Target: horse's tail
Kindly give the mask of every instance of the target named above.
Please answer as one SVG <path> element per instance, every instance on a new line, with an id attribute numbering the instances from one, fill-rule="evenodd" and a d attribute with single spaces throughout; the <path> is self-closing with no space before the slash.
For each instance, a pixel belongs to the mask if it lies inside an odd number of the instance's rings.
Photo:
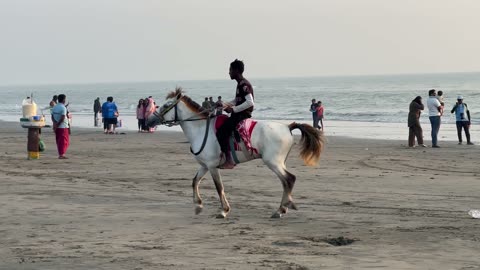
<path id="1" fill-rule="evenodd" d="M 323 132 L 318 130 L 307 124 L 299 124 L 294 122 L 289 125 L 290 132 L 291 131 L 298 128 L 301 132 L 301 144 L 300 157 L 302 158 L 306 165 L 311 166 L 316 165 L 318 162 L 325 143 Z"/>

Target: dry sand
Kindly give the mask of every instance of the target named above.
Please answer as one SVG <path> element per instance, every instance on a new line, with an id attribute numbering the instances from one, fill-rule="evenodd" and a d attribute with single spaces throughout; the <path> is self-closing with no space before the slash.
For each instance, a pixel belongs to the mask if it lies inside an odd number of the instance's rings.
<path id="1" fill-rule="evenodd" d="M 293 196 L 300 210 L 289 212 L 285 218 L 276 220 L 268 218 L 278 206 L 281 195 L 281 183 L 259 160 L 243 164 L 234 170 L 222 172 L 227 195 L 232 208 L 230 218 L 223 220 L 213 218 L 221 207 L 210 176 L 202 182 L 201 189 L 205 204 L 204 212 L 196 217 L 192 200 L 191 180 L 198 166 L 189 152 L 189 147 L 182 133 L 104 135 L 95 130 L 74 130 L 71 147 L 68 152 L 69 160 L 57 160 L 53 136 L 49 129 L 44 129 L 43 137 L 48 148 L 39 161 L 26 161 L 26 132 L 14 124 L 0 123 L 0 269 L 273 269 L 480 269 L 480 221 L 468 217 L 467 210 L 480 207 L 480 187 L 479 147 L 458 146 L 452 142 L 443 144 L 441 149 L 407 149 L 404 142 L 330 137 L 319 167 L 307 167 L 299 160 L 297 147 L 288 160 L 289 170 L 298 177 Z M 357 240 L 350 245 L 333 246 L 323 240 L 339 237 Z"/>

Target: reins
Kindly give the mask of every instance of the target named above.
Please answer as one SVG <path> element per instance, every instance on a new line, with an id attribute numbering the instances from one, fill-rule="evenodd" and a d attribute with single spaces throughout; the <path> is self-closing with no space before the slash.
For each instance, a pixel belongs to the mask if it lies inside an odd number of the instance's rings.
<path id="1" fill-rule="evenodd" d="M 198 118 L 178 120 L 178 112 L 177 105 L 181 100 L 182 99 L 177 97 L 177 99 L 171 106 L 164 110 L 161 114 L 156 112 L 152 115 L 154 115 L 161 120 L 163 125 L 164 124 L 170 127 L 181 123 L 182 122 L 189 122 L 205 120 L 207 121 L 204 138 L 201 146 L 198 152 L 193 152 L 192 148 L 190 146 L 190 152 L 194 155 L 196 156 L 200 154 L 204 149 L 205 148 L 208 137 L 208 133 L 210 124 L 210 120 L 215 117 L 214 115 L 210 115 L 206 118 Z M 167 113 L 174 108 L 175 115 L 174 116 L 174 120 L 168 121 L 163 121 L 163 116 Z"/>

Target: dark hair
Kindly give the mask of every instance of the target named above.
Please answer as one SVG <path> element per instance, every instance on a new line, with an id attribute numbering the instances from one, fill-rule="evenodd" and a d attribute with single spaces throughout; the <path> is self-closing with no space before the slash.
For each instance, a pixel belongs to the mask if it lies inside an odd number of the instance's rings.
<path id="1" fill-rule="evenodd" d="M 438 93 L 438 96 L 442 96 L 443 95 L 443 91 L 438 91 L 437 95 Z"/>
<path id="2" fill-rule="evenodd" d="M 434 94 L 436 90 L 435 89 L 431 89 L 431 91 L 430 89 L 428 93 L 430 97 L 431 95 L 432 97 L 433 92 Z"/>
<path id="3" fill-rule="evenodd" d="M 208 100 L 208 97 L 205 97 L 205 100 Z"/>
<path id="4" fill-rule="evenodd" d="M 420 104 L 421 104 L 422 97 L 420 96 L 418 96 L 412 101 L 417 103 Z"/>
<path id="5" fill-rule="evenodd" d="M 242 74 L 244 71 L 244 63 L 240 60 L 236 59 L 230 64 L 230 68 L 233 70 L 236 70 L 240 72 Z"/>
<path id="6" fill-rule="evenodd" d="M 221 99 L 223 97 L 219 96 L 218 95 L 218 99 Z"/>
<path id="7" fill-rule="evenodd" d="M 109 102 L 113 102 L 113 96 L 112 98 L 111 96 L 107 98 L 108 103 Z"/>
<path id="8" fill-rule="evenodd" d="M 143 105 L 144 101 L 143 99 L 140 99 L 138 104 L 137 107 L 138 108 L 140 108 L 141 105 Z"/>
<path id="9" fill-rule="evenodd" d="M 61 103 L 65 101 L 66 97 L 67 96 L 63 94 L 59 94 L 61 95 L 58 95 L 58 102 Z"/>
<path id="10" fill-rule="evenodd" d="M 53 100 L 57 100 L 58 98 L 57 94 L 56 96 L 55 94 L 52 99 Z"/>

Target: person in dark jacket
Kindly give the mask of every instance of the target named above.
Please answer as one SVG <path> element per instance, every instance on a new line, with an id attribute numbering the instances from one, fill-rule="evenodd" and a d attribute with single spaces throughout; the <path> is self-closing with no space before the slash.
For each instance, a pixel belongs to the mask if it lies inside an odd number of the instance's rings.
<path id="1" fill-rule="evenodd" d="M 93 111 L 94 109 L 94 126 L 97 127 L 98 127 L 98 114 L 101 110 L 101 106 L 100 99 L 101 98 L 97 97 L 94 102 Z"/>
<path id="2" fill-rule="evenodd" d="M 409 134 L 408 143 L 409 147 L 415 147 L 415 136 L 417 139 L 418 145 L 425 147 L 423 140 L 423 131 L 419 121 L 422 109 L 424 111 L 424 106 L 422 102 L 422 98 L 418 95 L 410 104 L 409 109 L 408 120 Z"/>

